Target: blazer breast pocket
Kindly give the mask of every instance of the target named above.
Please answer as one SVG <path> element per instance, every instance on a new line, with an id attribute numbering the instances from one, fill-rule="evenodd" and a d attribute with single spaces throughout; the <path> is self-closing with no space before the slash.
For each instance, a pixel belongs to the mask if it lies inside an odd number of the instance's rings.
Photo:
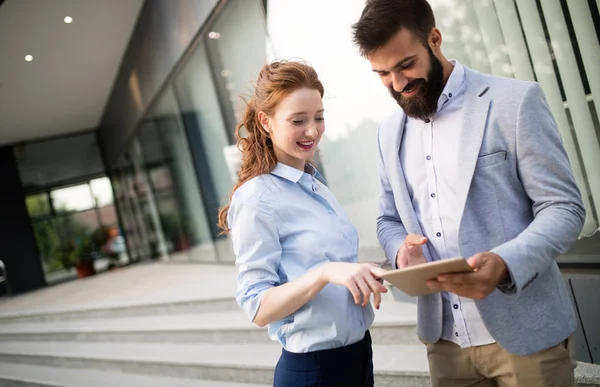
<path id="1" fill-rule="evenodd" d="M 498 151 L 493 153 L 479 156 L 476 165 L 476 169 L 485 167 L 497 164 L 502 162 L 506 160 L 507 156 L 507 151 Z"/>

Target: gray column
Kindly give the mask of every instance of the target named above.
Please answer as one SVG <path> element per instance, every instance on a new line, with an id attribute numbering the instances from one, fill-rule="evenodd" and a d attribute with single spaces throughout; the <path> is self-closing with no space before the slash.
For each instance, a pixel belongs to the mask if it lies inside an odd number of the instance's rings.
<path id="1" fill-rule="evenodd" d="M 573 47 L 571 43 L 564 15 L 559 2 L 552 0 L 541 0 L 542 6 L 547 23 L 548 31 L 550 35 L 556 59 L 563 82 L 563 86 L 567 97 L 567 101 L 576 134 L 581 155 L 588 180 L 593 202 L 597 214 L 600 214 L 600 178 L 592 172 L 600 167 L 600 147 L 594 126 L 591 113 L 578 69 Z"/>
<path id="2" fill-rule="evenodd" d="M 457 59 L 463 64 L 469 67 L 473 67 L 462 40 L 461 25 L 463 22 L 462 13 L 456 11 L 456 7 L 455 0 L 431 0 L 430 2 L 436 18 L 436 23 L 442 34 L 442 50 L 448 59 Z"/>
<path id="3" fill-rule="evenodd" d="M 533 60 L 534 69 L 538 80 L 544 91 L 551 110 L 559 128 L 564 146 L 568 154 L 574 174 L 582 194 L 585 206 L 587 210 L 585 224 L 583 232 L 587 234 L 593 232 L 598 226 L 591 213 L 592 206 L 589 197 L 589 192 L 586 185 L 582 167 L 577 156 L 577 150 L 564 107 L 552 61 L 537 8 L 535 0 L 516 0 L 526 38 Z M 595 156 L 600 158 L 600 152 Z M 567 80 L 563 77 L 563 84 Z"/>
<path id="4" fill-rule="evenodd" d="M 487 51 L 492 74 L 507 77 L 514 77 L 514 72 L 512 68 L 510 60 L 507 54 L 506 42 L 503 36 L 496 11 L 492 0 L 478 0 L 473 2 L 474 9 L 478 20 L 483 39 L 484 44 Z"/>
<path id="5" fill-rule="evenodd" d="M 598 71 L 600 63 L 600 46 L 593 22 L 588 4 L 585 2 L 577 0 L 567 0 L 568 6 L 576 36 L 588 81 L 590 86 L 591 93 L 594 98 L 594 103 L 598 119 L 600 119 L 600 71 Z M 596 165 L 595 169 L 600 171 L 600 165 Z"/>
<path id="6" fill-rule="evenodd" d="M 481 30 L 473 7 L 472 0 L 467 0 L 459 10 L 464 13 L 464 18 L 460 22 L 461 40 L 465 46 L 465 49 L 470 59 L 471 66 L 476 70 L 486 73 L 491 73 L 491 70 L 487 51 L 483 41 Z"/>
<path id="7" fill-rule="evenodd" d="M 532 66 L 527 53 L 528 52 L 524 37 L 520 28 L 518 15 L 513 1 L 499 0 L 494 0 L 494 2 L 502 34 L 506 43 L 506 48 L 515 77 L 522 80 L 534 81 L 535 79 Z"/>

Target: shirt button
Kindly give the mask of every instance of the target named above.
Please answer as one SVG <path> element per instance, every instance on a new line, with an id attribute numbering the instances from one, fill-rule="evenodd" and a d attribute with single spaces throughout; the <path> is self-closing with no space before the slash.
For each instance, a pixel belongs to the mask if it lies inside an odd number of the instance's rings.
<path id="1" fill-rule="evenodd" d="M 431 121 L 429 118 L 425 119 L 424 123 L 425 122 L 426 123 L 430 123 Z"/>
<path id="2" fill-rule="evenodd" d="M 435 199 L 436 195 L 435 193 L 431 193 L 430 195 L 433 199 L 434 197 Z"/>
<path id="3" fill-rule="evenodd" d="M 454 309 L 458 309 L 459 308 L 458 304 L 455 304 L 453 305 Z"/>
<path id="4" fill-rule="evenodd" d="M 427 160 L 431 160 L 433 158 L 429 155 L 427 156 L 426 157 Z"/>
<path id="5" fill-rule="evenodd" d="M 452 93 L 449 93 L 449 98 L 451 98 L 452 97 Z"/>
<path id="6" fill-rule="evenodd" d="M 436 235 L 437 237 L 441 237 L 442 235 L 442 233 L 441 232 L 437 232 Z"/>

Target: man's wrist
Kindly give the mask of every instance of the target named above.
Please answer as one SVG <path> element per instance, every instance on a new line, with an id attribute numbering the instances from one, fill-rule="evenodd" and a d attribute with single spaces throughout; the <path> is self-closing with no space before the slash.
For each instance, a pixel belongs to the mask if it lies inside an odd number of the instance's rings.
<path id="1" fill-rule="evenodd" d="M 497 259 L 498 263 L 501 267 L 501 272 L 499 276 L 499 280 L 497 286 L 499 288 L 503 290 L 509 290 L 514 288 L 514 283 L 511 275 L 506 264 L 502 258 L 498 254 L 493 253 Z"/>

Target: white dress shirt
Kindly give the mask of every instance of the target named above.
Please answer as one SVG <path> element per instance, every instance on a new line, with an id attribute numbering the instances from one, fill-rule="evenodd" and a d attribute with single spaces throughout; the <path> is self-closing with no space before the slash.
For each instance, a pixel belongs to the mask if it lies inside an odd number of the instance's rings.
<path id="1" fill-rule="evenodd" d="M 434 260 L 456 257 L 461 255 L 458 242 L 458 232 L 462 214 L 458 213 L 456 185 L 461 172 L 458 168 L 458 144 L 463 125 L 463 104 L 465 89 L 465 79 L 464 68 L 458 61 L 452 60 L 454 68 L 438 101 L 437 113 L 432 117 L 424 121 L 407 117 L 400 152 L 400 159 L 412 203 L 424 235 L 428 238 L 431 252 Z M 443 322 L 442 339 L 454 342 L 464 348 L 489 344 L 495 342 L 485 327 L 473 300 L 442 291 L 443 303 Z"/>

